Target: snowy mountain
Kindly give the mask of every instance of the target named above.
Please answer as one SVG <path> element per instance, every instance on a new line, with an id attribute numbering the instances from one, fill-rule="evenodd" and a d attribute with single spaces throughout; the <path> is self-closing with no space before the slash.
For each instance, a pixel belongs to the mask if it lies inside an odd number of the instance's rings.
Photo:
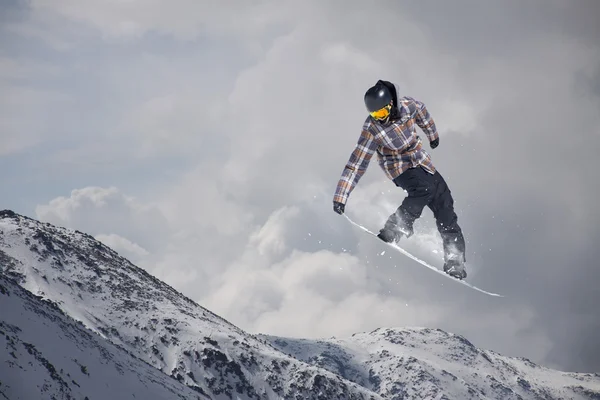
<path id="1" fill-rule="evenodd" d="M 526 359 L 506 357 L 492 351 L 478 349 L 462 336 L 427 328 L 404 328 L 400 329 L 377 329 L 368 333 L 353 334 L 351 338 L 319 340 L 293 339 L 261 335 L 279 349 L 293 355 L 298 359 L 329 370 L 376 392 L 387 399 L 600 399 L 600 374 L 582 374 L 560 372 L 539 366 Z"/>
<path id="2" fill-rule="evenodd" d="M 119 399 L 128 398 L 161 399 L 205 399 L 199 393 L 166 375 L 88 330 L 81 324 L 68 317 L 54 304 L 35 296 L 21 287 L 13 280 L 0 274 L 0 301 L 2 313 L 0 320 L 0 399 L 23 400 L 42 399 Z"/>
<path id="3" fill-rule="evenodd" d="M 130 398 L 159 399 L 469 399 L 600 399 L 600 376 L 596 374 L 570 374 L 546 369 L 523 359 L 510 358 L 476 348 L 462 337 L 431 329 L 379 329 L 373 332 L 356 334 L 349 338 L 314 341 L 249 334 L 207 310 L 131 263 L 87 234 L 46 224 L 8 211 L 0 211 L 0 332 L 4 337 L 0 347 L 0 399 L 60 398 Z M 117 387 L 122 395 L 111 395 Z"/>
<path id="4" fill-rule="evenodd" d="M 176 380 L 211 399 L 376 399 L 381 397 L 357 384 L 348 381 L 324 369 L 307 364 L 283 353 L 200 306 L 131 263 L 87 234 L 57 227 L 18 215 L 10 211 L 0 211 L 0 265 L 3 273 L 34 294 L 55 303 L 62 311 L 102 337 L 126 350 Z M 12 356 L 3 348 L 5 361 Z"/>

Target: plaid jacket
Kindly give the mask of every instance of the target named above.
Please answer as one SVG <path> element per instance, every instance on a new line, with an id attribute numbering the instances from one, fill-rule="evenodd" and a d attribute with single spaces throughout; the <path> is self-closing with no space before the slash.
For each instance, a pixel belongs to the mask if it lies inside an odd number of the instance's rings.
<path id="1" fill-rule="evenodd" d="M 405 95 L 398 100 L 396 118 L 385 124 L 381 124 L 369 116 L 366 119 L 356 146 L 345 167 L 336 188 L 333 200 L 344 204 L 366 170 L 373 154 L 377 153 L 378 163 L 389 179 L 393 179 L 409 168 L 421 165 L 424 169 L 433 174 L 436 170 L 428 153 L 423 149 L 421 140 L 417 135 L 416 126 L 420 127 L 425 133 L 430 142 L 438 138 L 438 135 L 434 121 L 423 103 Z"/>

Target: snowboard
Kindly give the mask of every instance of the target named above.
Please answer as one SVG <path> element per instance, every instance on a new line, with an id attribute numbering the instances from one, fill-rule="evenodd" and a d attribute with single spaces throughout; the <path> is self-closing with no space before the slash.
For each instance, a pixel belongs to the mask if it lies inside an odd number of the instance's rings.
<path id="1" fill-rule="evenodd" d="M 460 280 L 451 276 L 447 274 L 443 271 L 439 269 L 420 259 L 407 251 L 403 249 L 395 243 L 388 243 L 383 241 L 377 237 L 377 234 L 371 231 L 365 227 L 353 221 L 345 214 L 343 214 L 350 223 L 373 236 L 383 243 L 393 248 L 397 251 L 401 253 L 428 268 L 453 281 L 485 294 L 496 297 L 505 297 L 499 294 L 486 291 L 475 286 L 463 280 Z"/>

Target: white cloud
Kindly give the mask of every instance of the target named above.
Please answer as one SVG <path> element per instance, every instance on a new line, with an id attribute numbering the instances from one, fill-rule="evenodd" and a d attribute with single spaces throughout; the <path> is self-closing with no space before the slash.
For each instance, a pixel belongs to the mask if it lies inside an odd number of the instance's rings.
<path id="1" fill-rule="evenodd" d="M 348 138 L 344 145 L 343 159 L 348 156 L 364 119 L 364 108 L 361 93 L 365 86 L 373 82 L 379 63 L 370 59 L 370 55 L 341 41 L 324 27 L 306 22 L 298 24 L 294 30 L 276 40 L 262 61 L 239 74 L 229 98 L 229 113 L 226 118 L 237 128 L 224 131 L 230 142 L 230 153 L 224 168 L 226 178 L 240 188 L 257 194 L 269 192 L 273 206 L 295 199 L 307 197 L 307 186 L 317 183 L 321 188 L 326 184 L 322 173 L 333 168 L 340 171 L 346 160 L 339 160 L 340 137 Z M 323 56 L 331 48 L 335 53 L 331 56 Z M 345 60 L 343 69 L 338 65 Z"/>
<path id="2" fill-rule="evenodd" d="M 161 195 L 160 205 L 162 212 L 179 226 L 202 231 L 209 236 L 220 235 L 231 236 L 247 231 L 254 217 L 251 211 L 241 203 L 237 187 L 222 179 L 218 163 L 206 163 L 184 175 L 167 191 Z"/>
<path id="3" fill-rule="evenodd" d="M 243 255 L 229 265 L 222 276 L 213 283 L 214 289 L 202 297 L 202 303 L 246 329 L 285 335 L 298 336 L 340 335 L 363 329 L 368 329 L 387 321 L 406 318 L 408 314 L 417 315 L 418 311 L 408 308 L 403 300 L 379 295 L 377 283 L 369 278 L 369 268 L 357 257 L 343 253 L 335 253 L 327 250 L 304 252 L 289 247 L 288 242 L 297 219 L 302 217 L 298 208 L 284 208 L 274 212 L 265 224 L 250 238 Z M 433 320 L 435 312 L 428 312 Z"/>
<path id="4" fill-rule="evenodd" d="M 130 134 L 136 146 L 133 153 L 139 157 L 158 156 L 164 156 L 173 153 L 180 156 L 185 155 L 189 156 L 191 153 L 201 151 L 201 143 L 210 133 L 208 126 L 209 115 L 206 105 L 191 96 L 183 96 L 179 93 L 171 93 L 149 99 L 128 114 L 122 127 L 117 129 L 116 135 Z"/>
<path id="5" fill-rule="evenodd" d="M 58 225 L 80 230 L 93 235 L 99 240 L 149 272 L 187 294 L 201 292 L 208 287 L 212 276 L 222 269 L 221 258 L 227 246 L 211 228 L 203 229 L 201 225 L 194 229 L 194 220 L 186 218 L 184 209 L 179 208 L 182 204 L 174 202 L 165 207 L 171 213 L 164 214 L 160 211 L 164 204 L 159 205 L 143 203 L 124 193 L 115 187 L 87 187 L 71 191 L 70 197 L 59 197 L 52 200 L 47 204 L 36 206 L 36 214 L 38 219 Z M 215 215 L 208 211 L 206 215 Z"/>
<path id="6" fill-rule="evenodd" d="M 133 263 L 139 265 L 149 253 L 146 249 L 131 241 L 118 235 L 113 233 L 114 234 L 102 234 L 96 235 L 95 239 L 116 251 Z"/>
<path id="7" fill-rule="evenodd" d="M 69 197 L 57 197 L 45 205 L 36 206 L 36 215 L 40 220 L 58 225 L 81 230 L 94 235 L 109 235 L 114 234 L 153 252 L 159 251 L 163 245 L 163 239 L 168 236 L 169 227 L 164 217 L 155 206 L 138 203 L 134 198 L 124 195 L 118 188 L 86 187 L 87 188 L 73 190 Z"/>
<path id="8" fill-rule="evenodd" d="M 299 213 L 298 208 L 284 208 L 275 211 L 261 228 L 250 237 L 250 246 L 255 248 L 259 255 L 267 257 L 272 254 L 277 255 L 283 253 L 286 249 L 285 236 L 285 230 L 286 223 L 281 223 L 292 218 L 298 217 Z"/>

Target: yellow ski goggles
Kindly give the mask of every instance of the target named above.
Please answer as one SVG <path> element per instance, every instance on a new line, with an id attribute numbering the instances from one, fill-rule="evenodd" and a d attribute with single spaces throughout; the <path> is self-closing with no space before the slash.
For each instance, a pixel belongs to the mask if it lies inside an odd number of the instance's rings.
<path id="1" fill-rule="evenodd" d="M 383 120 L 387 118 L 390 114 L 391 110 L 391 104 L 389 104 L 378 110 L 371 112 L 370 113 L 370 114 L 374 119 L 379 120 Z"/>

